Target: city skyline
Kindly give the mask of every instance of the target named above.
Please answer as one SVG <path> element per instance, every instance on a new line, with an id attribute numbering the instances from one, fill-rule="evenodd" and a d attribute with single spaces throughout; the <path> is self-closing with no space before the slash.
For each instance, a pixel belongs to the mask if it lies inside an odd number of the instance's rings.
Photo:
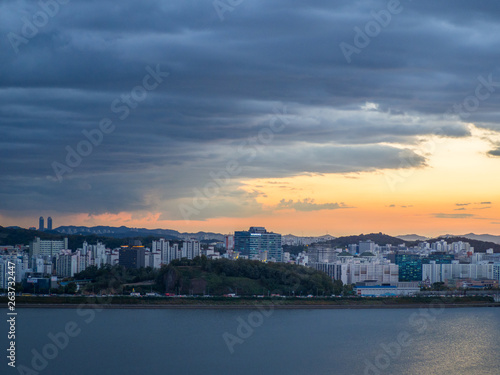
<path id="1" fill-rule="evenodd" d="M 82 3 L 61 4 L 42 28 L 29 16 L 48 11 L 36 4 L 25 7 L 26 18 L 8 3 L 0 5 L 5 22 L 1 23 L 4 73 L 0 79 L 1 117 L 0 184 L 0 225 L 31 227 L 36 216 L 57 218 L 57 223 L 175 229 L 188 232 L 209 231 L 224 233 L 258 224 L 286 234 L 311 235 L 382 232 L 393 235 L 414 233 L 430 237 L 445 234 L 481 233 L 500 234 L 499 197 L 500 136 L 499 111 L 500 88 L 498 6 L 485 2 L 480 6 L 456 1 L 412 2 L 403 0 L 340 4 L 320 1 L 315 4 L 257 3 L 242 2 L 229 11 L 189 0 L 169 5 L 154 1 L 146 8 L 128 1 L 118 16 L 112 2 L 103 1 L 98 12 L 104 16 L 95 21 L 95 5 Z M 36 27 L 35 35 L 24 35 Z"/>
<path id="2" fill-rule="evenodd" d="M 0 299 L 4 307 L 4 373 L 85 375 L 112 372 L 127 374 L 383 374 L 497 374 L 500 366 L 499 313 L 500 291 L 500 3 L 486 0 L 320 0 L 308 1 L 286 0 L 51 0 L 17 1 L 0 1 Z"/>

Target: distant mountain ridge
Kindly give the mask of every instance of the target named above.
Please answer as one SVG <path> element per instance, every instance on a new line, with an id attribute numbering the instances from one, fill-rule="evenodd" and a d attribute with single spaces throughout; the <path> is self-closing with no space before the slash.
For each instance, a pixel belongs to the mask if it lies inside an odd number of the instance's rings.
<path id="1" fill-rule="evenodd" d="M 422 236 L 415 234 L 406 234 L 408 235 L 404 235 L 394 236 L 404 241 L 425 241 L 429 239 L 428 237 Z"/>
<path id="2" fill-rule="evenodd" d="M 80 234 L 84 235 L 93 234 L 117 238 L 142 237 L 154 236 L 155 237 L 163 237 L 167 239 L 177 240 L 193 238 L 199 240 L 216 239 L 214 240 L 224 241 L 225 235 L 219 233 L 207 232 L 188 233 L 186 232 L 182 233 L 178 231 L 169 229 L 157 229 L 135 228 L 131 228 L 123 226 L 119 227 L 103 226 L 88 227 L 84 226 L 61 226 L 55 229 L 58 233 L 67 234 Z"/>
<path id="3" fill-rule="evenodd" d="M 500 236 L 496 235 L 483 234 L 479 235 L 473 233 L 469 233 L 461 236 L 459 237 L 464 237 L 469 239 L 482 241 L 487 242 L 492 242 L 498 244 L 500 244 Z"/>
<path id="4" fill-rule="evenodd" d="M 460 235 L 450 234 L 442 235 L 434 238 L 430 237 L 421 236 L 416 234 L 400 235 L 395 237 L 407 241 L 429 241 L 433 240 L 437 238 L 448 238 L 452 239 L 459 238 L 467 238 L 467 239 L 493 243 L 500 245 L 500 235 L 480 234 L 469 233 L 469 234 Z"/>

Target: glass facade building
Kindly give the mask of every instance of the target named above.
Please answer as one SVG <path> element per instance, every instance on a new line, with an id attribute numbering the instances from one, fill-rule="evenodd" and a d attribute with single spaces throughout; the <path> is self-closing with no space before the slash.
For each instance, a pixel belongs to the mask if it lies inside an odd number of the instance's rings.
<path id="1" fill-rule="evenodd" d="M 267 232 L 265 228 L 261 227 L 252 227 L 247 231 L 235 231 L 234 238 L 234 251 L 238 252 L 242 255 L 246 256 L 250 259 L 260 259 L 262 253 L 267 251 L 267 259 L 273 258 L 278 262 L 282 262 L 283 257 L 281 243 L 281 234 L 271 232 Z"/>

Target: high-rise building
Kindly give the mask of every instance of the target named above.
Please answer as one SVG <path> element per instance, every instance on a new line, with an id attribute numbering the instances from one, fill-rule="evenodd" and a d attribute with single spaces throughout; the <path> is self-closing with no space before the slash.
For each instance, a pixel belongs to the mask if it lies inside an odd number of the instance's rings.
<path id="1" fill-rule="evenodd" d="M 58 276 L 63 277 L 73 277 L 75 273 L 79 272 L 80 253 L 78 251 L 74 253 L 70 250 L 61 250 L 61 251 L 57 258 L 56 263 L 56 272 Z"/>
<path id="2" fill-rule="evenodd" d="M 48 231 L 52 230 L 52 219 L 53 218 L 49 217 L 47 219 L 47 230 L 50 230 Z"/>
<path id="3" fill-rule="evenodd" d="M 126 268 L 137 269 L 146 266 L 145 261 L 146 263 L 146 251 L 143 246 L 139 246 L 125 247 L 127 246 L 120 248 L 119 255 L 119 265 L 123 266 Z"/>
<path id="4" fill-rule="evenodd" d="M 373 241 L 369 240 L 365 241 L 359 241 L 359 245 L 358 250 L 359 248 L 359 254 L 361 254 L 365 252 L 369 252 L 373 253 L 375 250 L 375 244 Z"/>
<path id="5" fill-rule="evenodd" d="M 39 219 L 39 231 L 44 231 L 44 218 L 41 216 Z"/>
<path id="6" fill-rule="evenodd" d="M 494 280 L 498 280 L 500 283 L 500 263 L 495 263 L 493 267 L 493 278 Z"/>
<path id="7" fill-rule="evenodd" d="M 35 240 L 30 243 L 29 254 L 30 258 L 41 256 L 47 256 L 51 257 L 55 256 L 59 254 L 61 250 L 68 249 L 68 238 L 64 238 L 64 240 L 41 240 L 40 237 L 35 237 Z"/>
<path id="8" fill-rule="evenodd" d="M 356 255 L 354 254 L 358 253 L 358 245 L 356 244 L 349 244 L 348 247 L 349 253 L 352 255 Z"/>
<path id="9" fill-rule="evenodd" d="M 185 257 L 188 259 L 193 259 L 196 257 L 201 255 L 200 250 L 200 242 L 196 240 L 190 240 L 188 241 L 184 241 L 183 244 L 182 251 L 183 257 Z"/>
<path id="10" fill-rule="evenodd" d="M 422 281 L 422 258 L 417 254 L 399 252 L 395 254 L 390 254 L 388 257 L 391 261 L 399 266 L 399 281 L 403 281 L 407 282 L 412 281 Z"/>
<path id="11" fill-rule="evenodd" d="M 226 251 L 230 251 L 234 250 L 234 235 L 226 235 L 225 238 L 225 245 Z"/>
<path id="12" fill-rule="evenodd" d="M 422 264 L 422 280 L 430 284 L 437 282 L 446 282 L 447 280 L 466 279 L 495 279 L 495 265 L 486 263 L 482 264 L 460 264 L 458 260 L 454 260 L 449 264 L 438 263 L 434 259 L 428 264 Z"/>
<path id="13" fill-rule="evenodd" d="M 152 253 L 157 252 L 161 254 L 161 264 L 169 264 L 174 260 L 183 258 L 192 259 L 197 256 L 201 256 L 200 247 L 200 243 L 196 240 L 192 240 L 184 241 L 181 249 L 177 243 L 171 245 L 169 241 L 161 238 L 157 241 L 152 241 Z"/>
<path id="14" fill-rule="evenodd" d="M 234 238 L 234 250 L 241 253 L 239 254 L 246 256 L 250 259 L 260 259 L 260 253 L 267 251 L 267 259 L 273 259 L 278 262 L 281 262 L 282 260 L 281 234 L 266 231 L 265 227 L 252 227 L 247 231 L 235 231 Z"/>
<path id="15" fill-rule="evenodd" d="M 337 254 L 336 248 L 332 247 L 324 246 L 316 244 L 309 247 L 307 252 L 309 258 L 309 262 L 332 263 L 337 259 Z"/>
<path id="16" fill-rule="evenodd" d="M 170 260 L 168 259 L 170 250 L 170 243 L 169 241 L 164 239 L 165 238 L 161 238 L 157 241 L 152 241 L 152 246 L 151 250 L 154 254 L 155 253 L 157 252 L 161 254 L 161 262 L 162 264 L 166 264 L 170 263 L 171 259 Z"/>

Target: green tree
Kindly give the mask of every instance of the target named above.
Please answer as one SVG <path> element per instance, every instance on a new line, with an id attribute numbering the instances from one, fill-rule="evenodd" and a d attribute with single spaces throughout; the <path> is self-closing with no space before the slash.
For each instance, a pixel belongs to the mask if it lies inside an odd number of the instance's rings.
<path id="1" fill-rule="evenodd" d="M 353 295 L 354 293 L 353 289 L 353 285 L 351 284 L 346 284 L 343 289 L 343 293 L 345 296 L 348 295 Z"/>
<path id="2" fill-rule="evenodd" d="M 333 293 L 336 295 L 341 295 L 344 289 L 344 286 L 342 280 L 335 280 L 333 283 Z"/>
<path id="3" fill-rule="evenodd" d="M 65 293 L 70 294 L 75 294 L 77 290 L 77 284 L 73 282 L 71 282 L 66 286 L 65 291 Z"/>
<path id="4" fill-rule="evenodd" d="M 444 282 L 435 282 L 434 284 L 433 282 L 431 289 L 435 291 L 442 291 L 447 290 L 447 289 Z"/>

